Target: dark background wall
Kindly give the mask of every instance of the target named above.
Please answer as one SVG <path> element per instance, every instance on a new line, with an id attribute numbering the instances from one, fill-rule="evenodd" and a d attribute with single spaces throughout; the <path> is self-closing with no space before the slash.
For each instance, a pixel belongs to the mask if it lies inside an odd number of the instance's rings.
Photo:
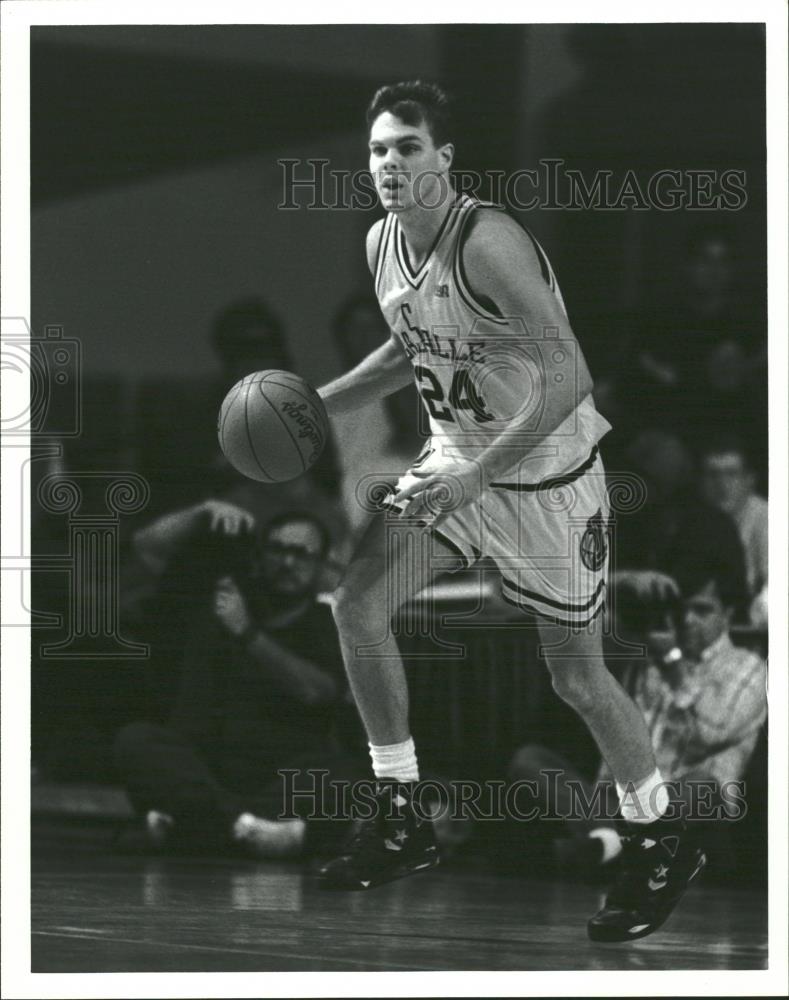
<path id="1" fill-rule="evenodd" d="M 637 170 L 642 178 L 660 168 L 746 168 L 750 204 L 735 219 L 745 239 L 744 267 L 756 272 L 764 264 L 764 185 L 763 31 L 757 25 L 382 26 L 158 26 L 35 28 L 32 43 L 32 263 L 34 326 L 59 322 L 83 341 L 85 370 L 137 379 L 152 374 L 197 375 L 212 367 L 205 331 L 213 314 L 236 295 L 261 294 L 281 310 L 307 376 L 321 381 L 337 367 L 326 333 L 327 315 L 348 292 L 367 283 L 362 238 L 374 212 L 277 212 L 281 188 L 280 157 L 328 157 L 333 169 L 363 169 L 366 157 L 362 119 L 365 102 L 380 82 L 420 75 L 444 80 L 457 91 L 465 115 L 457 162 L 466 167 L 513 170 L 549 156 L 581 169 Z M 532 212 L 528 222 L 547 242 L 581 337 L 585 314 L 671 293 L 676 244 L 694 221 L 692 212 Z"/>

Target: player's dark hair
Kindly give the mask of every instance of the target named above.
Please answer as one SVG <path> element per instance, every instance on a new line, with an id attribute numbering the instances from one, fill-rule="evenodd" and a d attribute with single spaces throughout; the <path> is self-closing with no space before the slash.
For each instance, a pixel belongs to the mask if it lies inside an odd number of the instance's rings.
<path id="1" fill-rule="evenodd" d="M 217 353 L 223 361 L 231 361 L 240 354 L 246 355 L 258 348 L 263 349 L 278 359 L 281 367 L 285 369 L 292 367 L 282 322 L 276 312 L 265 302 L 258 298 L 247 298 L 235 302 L 226 307 L 216 316 L 212 328 L 212 343 Z"/>
<path id="2" fill-rule="evenodd" d="M 332 539 L 328 528 L 319 518 L 310 512 L 298 510 L 284 512 L 275 516 L 264 524 L 261 535 L 261 540 L 264 544 L 276 529 L 293 524 L 308 524 L 316 529 L 320 538 L 320 553 L 322 557 L 328 553 Z"/>
<path id="3" fill-rule="evenodd" d="M 449 94 L 437 84 L 417 80 L 400 82 L 382 87 L 375 93 L 368 107 L 366 115 L 368 131 L 378 116 L 385 112 L 389 112 L 408 125 L 416 126 L 425 123 L 437 148 L 454 139 L 454 129 L 452 107 L 453 101 Z"/>

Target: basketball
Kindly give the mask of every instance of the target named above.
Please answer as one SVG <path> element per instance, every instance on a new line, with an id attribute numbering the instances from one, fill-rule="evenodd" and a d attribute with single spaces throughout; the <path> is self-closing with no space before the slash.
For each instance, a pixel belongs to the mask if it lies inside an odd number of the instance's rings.
<path id="1" fill-rule="evenodd" d="M 291 480 L 308 471 L 321 455 L 328 435 L 328 419 L 324 405 L 316 390 L 299 376 L 284 370 L 266 370 L 248 375 L 233 386 L 226 396 L 220 409 L 217 428 L 220 447 L 232 466 L 246 477 L 263 483 L 275 483 Z"/>

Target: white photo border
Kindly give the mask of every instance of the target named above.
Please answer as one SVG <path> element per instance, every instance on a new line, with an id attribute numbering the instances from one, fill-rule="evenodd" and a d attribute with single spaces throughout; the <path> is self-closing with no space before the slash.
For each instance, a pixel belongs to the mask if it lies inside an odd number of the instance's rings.
<path id="1" fill-rule="evenodd" d="M 787 6 L 780 0 L 667 0 L 634 4 L 615 0 L 500 3 L 483 7 L 468 0 L 435 0 L 429 5 L 402 0 L 395 6 L 399 23 L 746 22 L 767 24 L 767 64 L 770 491 L 770 654 L 775 667 L 770 678 L 769 969 L 764 971 L 644 972 L 227 973 L 30 974 L 30 768 L 30 646 L 28 629 L 3 627 L 2 770 L 2 811 L 3 995 L 11 997 L 59 997 L 456 996 L 782 995 L 787 992 L 787 707 L 789 700 L 785 620 L 787 587 L 787 288 Z M 342 4 L 336 19 L 326 17 L 326 5 L 311 1 L 291 7 L 286 21 L 272 4 L 226 0 L 223 4 L 177 0 L 5 0 L 2 19 L 2 316 L 30 318 L 29 115 L 29 32 L 32 25 L 101 24 L 246 24 L 391 23 L 394 8 L 351 2 Z M 4 556 L 30 553 L 29 521 L 21 507 L 19 484 L 13 477 L 2 476 L 2 543 Z M 7 383 L 3 372 L 2 415 L 21 413 L 27 405 L 19 378 Z M 3 620 L 16 597 L 2 588 Z M 14 441 L 24 449 L 29 440 Z"/>

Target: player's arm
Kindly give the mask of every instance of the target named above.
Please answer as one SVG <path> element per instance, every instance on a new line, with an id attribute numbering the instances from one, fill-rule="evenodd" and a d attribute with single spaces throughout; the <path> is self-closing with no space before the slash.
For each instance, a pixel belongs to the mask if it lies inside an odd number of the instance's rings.
<path id="1" fill-rule="evenodd" d="M 544 403 L 539 426 L 529 430 L 527 453 L 557 429 L 594 387 L 591 376 L 566 315 L 543 277 L 537 252 L 530 238 L 514 220 L 500 212 L 487 211 L 478 213 L 463 249 L 463 263 L 467 281 L 473 293 L 483 302 L 490 302 L 504 318 L 521 320 L 528 331 L 528 344 L 541 352 L 542 362 Z M 507 471 L 513 463 L 513 445 L 524 451 L 522 427 L 516 418 L 480 456 L 484 478 L 489 482 Z M 566 365 L 556 362 L 556 330 L 561 341 L 573 343 L 576 359 L 575 378 L 567 378 Z M 549 329 L 553 335 L 546 339 Z"/>
<path id="2" fill-rule="evenodd" d="M 546 381 L 550 389 L 547 396 L 547 408 L 544 418 L 548 433 L 552 432 L 593 388 L 591 376 L 567 317 L 543 276 L 537 252 L 527 233 L 511 218 L 501 212 L 485 211 L 477 214 L 463 249 L 464 270 L 472 291 L 482 300 L 491 302 L 504 317 L 521 319 L 529 333 L 529 343 L 537 345 L 541 349 Z M 559 340 L 573 342 L 577 361 L 577 378 L 573 381 L 565 379 L 555 383 L 550 376 L 564 371 L 553 359 L 556 334 L 547 339 L 544 333 L 549 330 L 558 330 Z"/>
<path id="3" fill-rule="evenodd" d="M 371 353 L 352 369 L 318 390 L 331 416 L 360 408 L 382 396 L 390 395 L 409 383 L 413 377 L 412 367 L 393 333 L 388 341 Z M 378 220 L 370 230 L 367 237 L 367 258 L 371 274 L 375 272 L 376 257 L 383 220 Z"/>

